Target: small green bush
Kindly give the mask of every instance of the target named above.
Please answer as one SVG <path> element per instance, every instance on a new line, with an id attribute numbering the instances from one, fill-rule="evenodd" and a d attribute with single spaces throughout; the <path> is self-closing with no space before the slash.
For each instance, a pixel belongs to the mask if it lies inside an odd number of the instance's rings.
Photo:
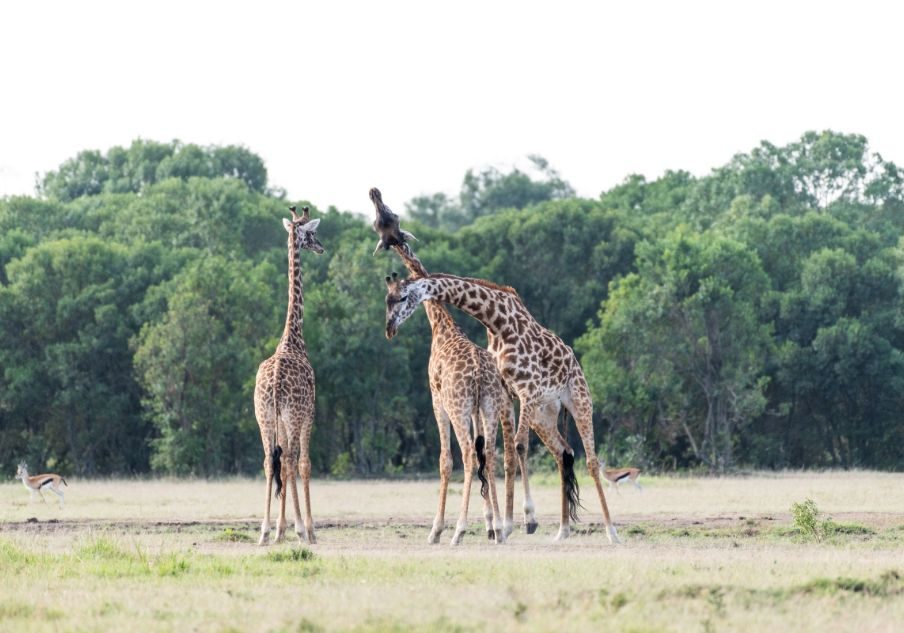
<path id="1" fill-rule="evenodd" d="M 306 561 L 313 560 L 315 556 L 314 552 L 306 548 L 285 550 L 271 551 L 266 558 L 272 562 L 287 562 Z"/>
<path id="2" fill-rule="evenodd" d="M 819 521 L 819 517 L 820 513 L 814 501 L 808 498 L 803 503 L 792 503 L 791 510 L 794 525 L 802 536 L 806 538 L 813 539 L 817 541 L 821 541 L 825 535 L 825 524 Z"/>
<path id="3" fill-rule="evenodd" d="M 225 542 L 254 542 L 254 538 L 246 533 L 242 532 L 228 526 L 215 536 L 215 540 Z"/>

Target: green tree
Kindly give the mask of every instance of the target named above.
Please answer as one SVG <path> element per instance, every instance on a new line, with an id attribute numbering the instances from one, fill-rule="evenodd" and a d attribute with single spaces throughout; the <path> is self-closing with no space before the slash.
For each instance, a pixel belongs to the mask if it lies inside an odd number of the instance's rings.
<path id="1" fill-rule="evenodd" d="M 96 150 L 84 151 L 62 164 L 58 170 L 49 172 L 42 177 L 39 193 L 50 198 L 66 202 L 85 196 L 93 196 L 102 193 L 137 193 L 161 180 L 169 178 L 230 178 L 242 181 L 252 192 L 265 193 L 267 183 L 267 173 L 262 159 L 245 148 L 234 146 L 206 147 L 174 141 L 168 144 L 138 139 L 129 148 L 113 147 L 104 154 Z"/>
<path id="2" fill-rule="evenodd" d="M 209 475 L 250 471 L 260 464 L 260 455 L 253 450 L 260 443 L 253 411 L 254 378 L 258 363 L 265 357 L 264 343 L 278 327 L 272 282 L 277 272 L 267 263 L 255 266 L 246 261 L 207 255 L 194 261 L 175 277 L 149 292 L 149 310 L 162 303 L 165 307 L 159 318 L 146 321 L 134 341 L 136 374 L 146 394 L 144 402 L 149 420 L 159 432 L 153 442 L 152 467 L 160 473 Z"/>
<path id="3" fill-rule="evenodd" d="M 505 173 L 494 167 L 488 167 L 476 172 L 472 169 L 467 171 L 457 200 L 452 200 L 442 193 L 418 196 L 406 204 L 406 210 L 410 217 L 431 227 L 453 231 L 478 219 L 504 209 L 522 209 L 541 202 L 574 197 L 575 191 L 542 156 L 530 155 L 529 159 L 539 178 L 535 179 L 532 175 L 516 167 Z"/>
<path id="4" fill-rule="evenodd" d="M 316 415 L 312 443 L 316 452 L 312 458 L 322 471 L 332 469 L 341 475 L 350 467 L 360 475 L 375 475 L 392 473 L 414 465 L 422 468 L 425 449 L 423 445 L 424 427 L 435 426 L 429 416 L 429 394 L 426 387 L 426 358 L 429 347 L 429 329 L 392 343 L 386 340 L 383 326 L 386 262 L 370 256 L 363 239 L 371 233 L 362 225 L 360 229 L 349 233 L 337 244 L 329 245 L 333 250 L 327 277 L 323 282 L 305 289 L 306 309 L 305 335 L 317 381 Z M 421 360 L 413 366 L 411 356 L 412 346 L 418 347 Z"/>
<path id="5" fill-rule="evenodd" d="M 477 268 L 448 271 L 468 276 L 476 276 L 511 285 L 517 289 L 525 304 L 537 320 L 570 343 L 585 331 L 587 321 L 594 316 L 611 280 L 631 270 L 636 233 L 626 226 L 624 214 L 604 210 L 600 204 L 589 200 L 571 199 L 544 203 L 522 211 L 509 210 L 486 217 L 459 232 L 457 242 Z"/>
<path id="6" fill-rule="evenodd" d="M 16 458 L 28 457 L 34 467 L 58 466 L 66 470 L 89 474 L 144 471 L 147 465 L 146 441 L 150 430 L 140 415 L 140 391 L 133 378 L 129 340 L 139 328 L 130 308 L 140 300 L 149 285 L 159 282 L 164 254 L 157 246 L 130 249 L 92 237 L 47 241 L 35 246 L 7 265 L 8 284 L 0 286 L 0 425 L 0 462 L 9 467 Z"/>
<path id="7" fill-rule="evenodd" d="M 626 375 L 617 382 L 622 389 L 623 416 L 642 421 L 656 420 L 682 429 L 695 457 L 713 470 L 722 471 L 734 466 L 738 433 L 765 409 L 765 364 L 771 344 L 769 328 L 759 321 L 759 300 L 769 285 L 756 256 L 744 245 L 718 235 L 699 235 L 676 232 L 659 242 L 638 245 L 638 271 L 615 283 L 611 295 L 600 313 L 601 324 L 587 333 L 578 344 L 595 398 L 605 402 L 610 395 L 605 386 L 619 370 Z"/>

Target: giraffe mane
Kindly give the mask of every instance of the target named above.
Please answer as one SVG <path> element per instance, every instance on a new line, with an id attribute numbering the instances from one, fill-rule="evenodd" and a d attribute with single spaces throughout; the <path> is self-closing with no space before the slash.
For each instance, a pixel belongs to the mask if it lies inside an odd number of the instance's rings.
<path id="1" fill-rule="evenodd" d="M 481 279 L 465 277 L 461 277 L 453 275 L 441 273 L 435 273 L 428 276 L 434 278 L 439 278 L 463 280 L 478 285 L 494 290 L 505 292 L 513 295 L 520 300 L 520 297 L 515 289 L 510 286 L 497 284 L 493 282 Z"/>

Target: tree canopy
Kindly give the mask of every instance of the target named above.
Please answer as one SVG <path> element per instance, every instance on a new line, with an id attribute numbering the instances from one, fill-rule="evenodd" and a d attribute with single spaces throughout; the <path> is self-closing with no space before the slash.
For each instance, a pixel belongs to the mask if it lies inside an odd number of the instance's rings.
<path id="1" fill-rule="evenodd" d="M 576 348 L 594 395 L 596 429 L 610 465 L 631 461 L 648 468 L 702 468 L 721 472 L 740 467 L 904 467 L 904 173 L 872 150 L 864 136 L 814 131 L 783 147 L 765 142 L 701 177 L 676 169 L 654 179 L 633 174 L 595 199 L 579 199 L 566 181 L 539 156 L 528 170 L 469 169 L 457 197 L 431 193 L 407 202 L 406 226 L 420 237 L 415 248 L 428 270 L 485 278 L 514 286 L 535 318 Z M 432 469 L 439 446 L 426 379 L 430 335 L 425 318 L 416 316 L 391 343 L 383 335 L 383 275 L 402 266 L 391 252 L 370 256 L 373 236 L 367 219 L 293 199 L 269 188 L 264 161 L 247 149 L 137 140 L 126 148 L 82 152 L 42 178 L 37 196 L 0 198 L 0 469 L 27 458 L 32 466 L 86 474 L 153 472 L 204 475 L 259 472 L 262 454 L 251 401 L 256 367 L 274 349 L 282 329 L 287 293 L 286 237 L 281 221 L 290 204 L 308 204 L 320 222 L 325 255 L 303 254 L 307 342 L 318 385 L 312 455 L 315 470 L 335 476 L 400 474 Z M 454 314 L 476 343 L 486 342 L 479 322 Z"/>

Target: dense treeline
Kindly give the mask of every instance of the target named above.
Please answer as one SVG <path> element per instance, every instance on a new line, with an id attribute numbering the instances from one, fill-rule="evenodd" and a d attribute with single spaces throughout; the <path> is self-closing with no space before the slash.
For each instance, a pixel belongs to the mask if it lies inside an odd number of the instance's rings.
<path id="1" fill-rule="evenodd" d="M 428 269 L 491 279 L 515 286 L 534 316 L 576 347 L 594 393 L 597 440 L 609 463 L 630 461 L 657 468 L 903 467 L 904 448 L 904 172 L 870 151 L 863 136 L 813 132 L 782 148 L 766 143 L 699 178 L 677 170 L 652 181 L 633 175 L 595 200 L 576 198 L 570 185 L 541 158 L 533 157 L 534 172 L 486 170 L 466 173 L 460 196 L 424 195 L 406 204 L 418 253 Z M 257 364 L 271 353 L 282 330 L 287 295 L 285 234 L 281 221 L 290 202 L 268 185 L 264 162 L 246 149 L 137 141 L 129 147 L 81 153 L 42 178 L 37 196 L 0 199 L 0 468 L 10 469 L 16 460 L 83 474 L 156 472 L 206 475 L 260 471 L 261 453 L 251 397 Z M 363 217 L 312 207 L 326 254 L 304 254 L 305 335 L 317 379 L 317 408 L 312 457 L 316 470 L 333 475 L 407 473 L 433 469 L 438 443 L 426 379 L 430 335 L 422 310 L 391 344 L 383 335 L 383 274 L 402 267 L 391 254 L 370 255 L 375 237 Z M 478 323 L 463 317 L 460 322 L 478 343 L 486 342 Z"/>

